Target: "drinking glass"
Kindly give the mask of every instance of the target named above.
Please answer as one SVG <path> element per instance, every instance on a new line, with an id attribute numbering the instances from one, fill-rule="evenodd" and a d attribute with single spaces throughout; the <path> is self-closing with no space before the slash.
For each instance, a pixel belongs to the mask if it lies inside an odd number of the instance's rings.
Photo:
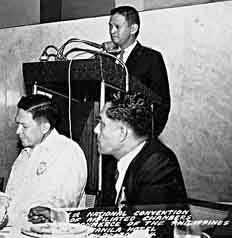
<path id="1" fill-rule="evenodd" d="M 201 227 L 198 225 L 187 225 L 185 226 L 175 226 L 174 229 L 174 238 L 212 238 L 209 235 L 201 231 Z"/>

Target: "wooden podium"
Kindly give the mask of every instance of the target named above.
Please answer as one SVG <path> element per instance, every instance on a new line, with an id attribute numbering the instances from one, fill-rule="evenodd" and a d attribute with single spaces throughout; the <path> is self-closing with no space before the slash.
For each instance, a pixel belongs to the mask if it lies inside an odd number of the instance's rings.
<path id="1" fill-rule="evenodd" d="M 89 59 L 85 59 L 61 61 L 33 62 L 27 63 L 23 63 L 23 73 L 25 85 L 25 90 L 27 94 L 40 93 L 46 93 L 50 94 L 56 103 L 61 114 L 62 120 L 57 129 L 61 133 L 70 136 L 70 120 L 72 131 L 72 139 L 78 142 L 86 155 L 88 168 L 88 179 L 86 189 L 86 193 L 95 194 L 101 187 L 101 170 L 97 151 L 96 138 L 93 131 L 96 124 L 96 116 L 98 115 L 100 106 L 104 103 L 105 99 L 117 91 L 126 91 L 126 78 L 125 69 L 119 64 L 115 63 L 115 59 L 106 55 L 97 55 L 93 58 Z"/>

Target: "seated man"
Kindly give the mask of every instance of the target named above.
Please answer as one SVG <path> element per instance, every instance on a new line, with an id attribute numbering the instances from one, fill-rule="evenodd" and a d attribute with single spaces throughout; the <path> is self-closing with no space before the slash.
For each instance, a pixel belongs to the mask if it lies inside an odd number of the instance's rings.
<path id="1" fill-rule="evenodd" d="M 87 178 L 87 168 L 85 156 L 82 150 L 78 144 L 70 139 L 58 133 L 55 127 L 58 120 L 58 112 L 54 104 L 49 97 L 42 95 L 32 95 L 30 96 L 23 96 L 18 103 L 18 108 L 15 120 L 17 125 L 17 134 L 22 145 L 24 147 L 14 163 L 10 175 L 6 188 L 6 193 L 11 199 L 8 211 L 10 221 L 14 221 L 18 217 L 27 216 L 30 208 L 36 206 L 59 207 L 77 207 L 84 192 Z"/>
<path id="2" fill-rule="evenodd" d="M 152 112 L 150 102 L 141 94 L 134 94 L 132 95 L 120 95 L 105 104 L 102 111 L 100 112 L 99 121 L 94 131 L 97 135 L 98 151 L 103 154 L 113 155 L 117 161 L 117 167 L 118 173 L 115 187 L 109 188 L 109 191 L 105 191 L 101 205 L 113 206 L 118 204 L 122 194 L 128 205 L 165 204 L 187 203 L 187 198 L 186 191 L 179 164 L 177 159 L 173 151 L 163 144 L 156 138 L 149 138 L 152 120 Z M 113 180 L 113 177 L 107 179 Z"/>

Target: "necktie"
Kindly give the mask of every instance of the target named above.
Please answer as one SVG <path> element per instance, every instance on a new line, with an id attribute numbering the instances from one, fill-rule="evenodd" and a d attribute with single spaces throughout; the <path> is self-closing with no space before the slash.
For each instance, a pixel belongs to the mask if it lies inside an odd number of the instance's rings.
<path id="1" fill-rule="evenodd" d="M 124 62 L 123 60 L 123 56 L 125 52 L 125 50 L 122 50 L 119 55 L 119 59 Z"/>
<path id="2" fill-rule="evenodd" d="M 116 169 L 114 175 L 115 183 L 115 185 L 117 181 L 119 176 L 119 172 L 117 168 Z"/>
<path id="3" fill-rule="evenodd" d="M 127 203 L 126 192 L 126 188 L 123 186 L 120 191 L 118 198 L 116 202 L 116 204 L 120 210 L 124 207 L 125 207 Z"/>

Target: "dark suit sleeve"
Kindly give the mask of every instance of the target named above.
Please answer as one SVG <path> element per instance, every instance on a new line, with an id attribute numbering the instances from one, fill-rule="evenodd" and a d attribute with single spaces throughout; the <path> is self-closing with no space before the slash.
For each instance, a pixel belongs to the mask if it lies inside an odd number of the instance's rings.
<path id="1" fill-rule="evenodd" d="M 136 194 L 136 204 L 152 204 L 175 203 L 186 203 L 187 199 L 186 193 L 183 180 L 180 169 L 178 163 L 174 160 L 167 157 L 167 155 L 160 153 L 151 156 L 146 160 L 137 174 L 135 178 L 135 191 L 132 193 Z"/>
<path id="2" fill-rule="evenodd" d="M 162 55 L 158 52 L 157 55 L 153 56 L 153 59 L 151 64 L 149 73 L 149 77 L 151 80 L 151 88 L 154 93 L 158 94 L 158 95 L 161 99 L 161 103 L 154 103 L 154 116 L 155 122 L 157 125 L 154 132 L 155 135 L 159 135 L 163 130 L 167 122 L 170 109 L 170 93 L 169 88 L 168 77 L 165 64 Z"/>

